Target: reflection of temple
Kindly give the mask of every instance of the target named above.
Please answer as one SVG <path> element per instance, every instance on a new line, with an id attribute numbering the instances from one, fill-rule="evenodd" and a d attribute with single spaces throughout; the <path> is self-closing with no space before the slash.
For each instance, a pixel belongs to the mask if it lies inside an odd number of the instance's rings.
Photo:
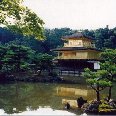
<path id="1" fill-rule="evenodd" d="M 58 53 L 58 57 L 56 58 L 58 61 L 59 66 L 67 70 L 68 69 L 72 70 L 70 69 L 82 70 L 87 67 L 91 69 L 97 69 L 101 68 L 99 66 L 98 60 L 99 61 L 100 50 L 96 49 L 94 43 L 93 45 L 93 41 L 91 37 L 86 36 L 79 32 L 78 33 L 72 34 L 73 35 L 63 37 L 62 39 L 68 43 L 64 43 L 64 47 L 62 48 L 58 48 L 53 51 L 59 52 Z"/>
<path id="2" fill-rule="evenodd" d="M 86 99 L 90 99 L 94 97 L 95 95 L 95 91 L 94 91 L 89 88 L 84 89 L 76 88 L 60 87 L 58 87 L 57 90 L 57 95 L 60 96 L 73 97 L 71 96 L 78 98 L 76 97 L 81 97 L 81 96 L 85 98 Z"/>

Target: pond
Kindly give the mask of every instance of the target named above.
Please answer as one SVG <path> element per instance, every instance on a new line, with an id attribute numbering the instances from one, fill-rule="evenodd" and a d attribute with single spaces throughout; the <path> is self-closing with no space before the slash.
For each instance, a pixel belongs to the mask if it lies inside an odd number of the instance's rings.
<path id="1" fill-rule="evenodd" d="M 64 84 L 46 83 L 32 83 L 16 82 L 18 83 L 4 84 L 0 84 L 0 114 L 2 115 L 9 114 L 16 115 L 21 114 L 26 115 L 30 114 L 47 115 L 68 115 L 81 114 L 82 112 L 82 111 L 78 109 L 72 110 L 67 110 L 69 111 L 64 110 L 64 105 L 63 107 L 62 100 L 64 99 L 75 100 L 79 97 L 82 96 L 84 99 L 91 100 L 94 98 L 95 98 L 95 92 L 86 85 L 78 84 Z M 115 98 L 116 96 L 115 89 L 113 89 L 113 97 Z M 102 95 L 103 96 L 105 96 L 106 95 L 105 90 Z"/>

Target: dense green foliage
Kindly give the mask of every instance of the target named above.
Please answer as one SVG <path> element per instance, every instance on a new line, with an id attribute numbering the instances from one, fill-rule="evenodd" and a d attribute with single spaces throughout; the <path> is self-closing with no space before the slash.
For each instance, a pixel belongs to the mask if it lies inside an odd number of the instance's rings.
<path id="1" fill-rule="evenodd" d="M 101 53 L 101 59 L 104 61 L 99 65 L 101 66 L 100 70 L 94 71 L 89 70 L 91 69 L 85 69 L 85 72 L 83 74 L 84 77 L 86 77 L 87 83 L 96 91 L 97 95 L 97 99 L 98 101 L 100 100 L 99 93 L 102 90 L 106 87 L 109 87 L 108 100 L 112 99 L 111 98 L 112 82 L 115 81 L 116 75 L 116 49 L 112 50 L 114 49 L 106 49 L 105 51 Z"/>
<path id="2" fill-rule="evenodd" d="M 101 57 L 104 62 L 102 63 L 101 64 L 101 69 L 105 70 L 107 73 L 108 74 L 104 77 L 106 78 L 110 81 L 112 82 L 116 81 L 116 49 L 106 49 L 103 53 L 102 51 Z M 112 92 L 112 86 L 110 86 L 109 91 L 108 100 L 112 99 L 111 98 Z"/>
<path id="3" fill-rule="evenodd" d="M 86 79 L 87 82 L 91 87 L 93 89 L 96 91 L 97 101 L 100 101 L 100 91 L 106 88 L 107 87 L 111 86 L 112 84 L 112 83 L 104 77 L 107 75 L 107 71 L 100 69 L 102 70 L 92 71 L 91 70 L 87 68 L 86 70 L 85 68 L 85 73 L 84 71 L 83 75 Z"/>
<path id="4" fill-rule="evenodd" d="M 8 44 L 14 43 L 18 45 L 20 42 L 24 45 L 28 47 L 30 47 L 34 50 L 42 53 L 47 53 L 52 54 L 54 53 L 49 50 L 52 49 L 62 46 L 63 46 L 63 41 L 61 39 L 62 36 L 69 35 L 73 33 L 74 33 L 74 31 L 68 28 L 55 29 L 49 30 L 51 29 L 45 29 L 45 34 L 44 34 L 46 38 L 44 41 L 40 41 L 35 39 L 33 36 L 27 37 L 25 37 L 19 34 L 15 34 L 13 33 L 9 30 L 5 28 L 0 28 L 0 37 L 1 43 L 10 43 Z"/>
<path id="5" fill-rule="evenodd" d="M 37 71 L 38 69 L 43 70 L 50 70 L 52 67 L 52 59 L 53 57 L 47 54 L 41 54 L 36 52 L 30 48 L 28 47 L 26 47 L 22 45 L 16 45 L 12 44 L 10 45 L 1 45 L 0 48 L 0 72 L 3 73 L 11 74 L 15 72 L 23 72 L 31 69 L 32 67 L 33 69 L 32 65 L 36 66 L 34 67 L 34 71 L 35 70 Z"/>
<path id="6" fill-rule="evenodd" d="M 34 67 L 36 68 L 33 70 L 39 70 L 39 75 L 40 75 L 42 70 L 48 70 L 48 72 L 52 72 L 51 71 L 53 67 L 53 65 L 52 61 L 53 57 L 52 55 L 49 55 L 45 53 L 46 54 L 39 53 L 37 54 L 35 54 L 35 56 L 33 60 L 31 61 L 36 65 Z"/>
<path id="7" fill-rule="evenodd" d="M 94 30 L 84 30 L 83 32 L 87 35 L 93 37 L 95 40 L 96 47 L 100 49 L 108 48 L 112 48 L 112 49 L 116 48 L 116 28 L 110 29 L 108 27 L 106 28 L 101 28 Z"/>
<path id="8" fill-rule="evenodd" d="M 37 51 L 43 53 L 53 54 L 52 50 L 51 52 L 50 50 L 55 48 L 63 46 L 62 36 L 68 35 L 72 34 L 76 32 L 76 30 L 71 30 L 70 28 L 52 29 L 45 29 L 45 33 L 44 34 L 46 39 L 43 41 L 39 41 L 37 40 L 32 36 L 25 37 L 19 34 L 13 33 L 9 30 L 5 28 L 0 28 L 0 42 L 4 44 L 5 43 L 9 43 L 7 42 L 18 44 L 21 42 L 24 45 L 28 47 L 31 47 L 32 49 Z M 82 32 L 85 34 L 94 38 L 96 46 L 98 49 L 113 48 L 113 49 L 116 48 L 116 28 L 112 29 L 104 28 L 105 29 L 102 28 L 95 30 L 83 30 Z"/>
<path id="9" fill-rule="evenodd" d="M 1 46 L 1 48 L 0 48 L 2 56 L 0 57 L 1 61 L 1 71 L 4 72 L 17 72 L 21 70 L 25 70 L 24 69 L 26 70 L 27 67 L 28 69 L 29 61 L 27 61 L 31 59 L 31 54 L 33 54 L 33 51 L 31 49 L 24 46 L 10 45 L 8 46 Z"/>
<path id="10" fill-rule="evenodd" d="M 22 4 L 23 0 L 0 0 L 0 24 L 4 25 L 5 26 L 14 32 L 15 32 L 25 35 L 33 36 L 38 39 L 40 40 L 43 39 L 43 24 L 44 24 L 43 20 L 42 20 L 33 12 L 29 9 L 23 5 Z"/>

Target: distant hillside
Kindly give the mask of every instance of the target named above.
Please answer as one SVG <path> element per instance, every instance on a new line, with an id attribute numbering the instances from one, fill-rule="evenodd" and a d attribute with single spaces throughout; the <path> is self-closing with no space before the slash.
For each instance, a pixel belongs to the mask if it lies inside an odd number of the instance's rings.
<path id="1" fill-rule="evenodd" d="M 39 52 L 52 54 L 53 53 L 49 50 L 51 49 L 63 46 L 63 41 L 61 39 L 62 36 L 69 35 L 74 33 L 79 30 L 73 30 L 69 28 L 63 28 L 57 29 L 59 28 L 51 29 L 45 29 L 45 35 L 46 39 L 43 41 L 39 41 L 35 39 L 32 37 L 24 37 L 24 36 L 12 33 L 11 31 L 5 28 L 0 27 L 0 42 L 3 44 L 11 44 L 13 43 L 18 44 L 22 44 L 26 46 L 28 46 L 35 50 Z M 81 30 L 83 34 L 84 33 L 86 35 L 93 37 L 95 40 L 96 47 L 100 49 L 108 48 L 112 48 L 112 49 L 116 48 L 116 28 L 111 29 L 107 28 L 98 28 L 100 29 L 92 30 Z"/>

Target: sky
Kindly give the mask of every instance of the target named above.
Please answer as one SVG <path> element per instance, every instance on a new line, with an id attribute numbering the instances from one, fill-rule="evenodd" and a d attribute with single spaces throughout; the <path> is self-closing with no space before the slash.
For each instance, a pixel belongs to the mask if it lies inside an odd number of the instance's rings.
<path id="1" fill-rule="evenodd" d="M 116 27 L 116 0 L 25 0 L 24 4 L 34 11 L 45 23 L 44 27 L 52 29 L 53 28 L 62 28 L 67 27 L 73 29 L 90 29 L 105 28 L 107 24 L 108 26 L 109 24 L 109 28 L 113 28 Z"/>

